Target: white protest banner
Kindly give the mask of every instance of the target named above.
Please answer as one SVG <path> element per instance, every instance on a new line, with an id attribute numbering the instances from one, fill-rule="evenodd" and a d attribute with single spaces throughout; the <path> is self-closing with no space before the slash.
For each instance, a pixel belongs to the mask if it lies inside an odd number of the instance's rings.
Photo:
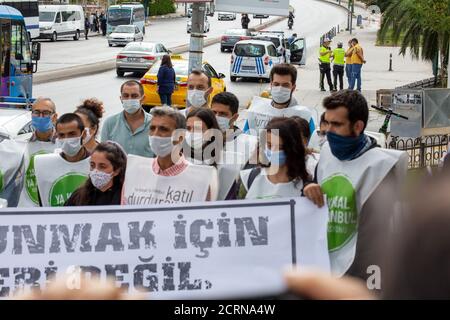
<path id="1" fill-rule="evenodd" d="M 314 266 L 329 270 L 326 230 L 328 215 L 326 210 L 317 208 L 304 198 L 264 201 L 229 201 L 184 206 L 178 205 L 155 207 L 88 207 L 78 208 L 10 209 L 0 211 L 0 297 L 14 296 L 32 287 L 36 290 L 42 289 L 53 274 L 68 275 L 71 280 L 86 276 L 114 277 L 117 285 L 131 292 L 138 291 L 148 292 L 150 297 L 157 299 L 247 297 L 284 291 L 282 271 L 285 266 L 297 263 L 301 266 Z"/>
<path id="2" fill-rule="evenodd" d="M 273 16 L 289 16 L 289 0 L 248 0 L 244 1 L 240 0 L 216 0 L 215 4 L 216 8 L 216 11 L 231 12 L 253 14 L 265 14 Z"/>

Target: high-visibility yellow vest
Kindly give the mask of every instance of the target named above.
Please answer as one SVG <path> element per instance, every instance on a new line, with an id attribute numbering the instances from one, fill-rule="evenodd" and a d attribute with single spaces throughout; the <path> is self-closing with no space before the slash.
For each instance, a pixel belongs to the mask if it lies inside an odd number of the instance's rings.
<path id="1" fill-rule="evenodd" d="M 330 60 L 331 54 L 329 53 L 324 55 L 319 54 L 319 60 L 323 63 L 330 63 Z M 321 46 L 320 51 L 320 53 L 326 52 L 330 49 L 323 47 L 325 46 Z"/>
<path id="2" fill-rule="evenodd" d="M 344 65 L 345 63 L 345 50 L 342 48 L 337 48 L 333 50 L 334 62 L 335 65 Z"/>

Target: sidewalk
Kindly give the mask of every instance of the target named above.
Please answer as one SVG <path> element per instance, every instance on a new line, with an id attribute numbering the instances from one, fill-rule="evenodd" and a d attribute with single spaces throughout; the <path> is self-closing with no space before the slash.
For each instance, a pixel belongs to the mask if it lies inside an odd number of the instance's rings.
<path id="1" fill-rule="evenodd" d="M 377 33 L 379 25 L 365 21 L 364 29 L 356 28 L 351 36 L 348 31 L 341 32 L 333 40 L 331 46 L 336 49 L 338 42 L 343 42 L 346 49 L 349 38 L 357 38 L 363 48 L 367 62 L 362 69 L 362 92 L 370 104 L 376 104 L 376 91 L 380 89 L 391 89 L 417 81 L 432 77 L 432 70 L 431 63 L 420 60 L 413 60 L 409 54 L 404 57 L 398 54 L 400 48 L 396 47 L 383 47 L 375 46 Z M 308 65 L 298 68 L 298 75 L 297 88 L 295 96 L 301 104 L 316 109 L 319 115 L 323 112 L 322 101 L 324 97 L 330 95 L 330 92 L 319 92 L 319 71 L 317 58 L 318 54 L 318 48 L 309 50 L 307 64 Z M 384 120 L 384 116 L 375 111 L 371 111 L 369 118 L 369 130 L 379 131 L 378 130 Z M 389 72 L 389 57 L 392 52 L 393 59 L 393 72 Z M 344 76 L 344 89 L 348 86 L 346 76 Z M 328 85 L 324 86 L 328 89 Z"/>

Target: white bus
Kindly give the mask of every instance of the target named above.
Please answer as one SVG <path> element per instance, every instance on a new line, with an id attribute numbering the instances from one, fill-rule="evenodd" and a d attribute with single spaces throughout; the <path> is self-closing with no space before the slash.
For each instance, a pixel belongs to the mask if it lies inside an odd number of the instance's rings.
<path id="1" fill-rule="evenodd" d="M 108 8 L 107 17 L 107 34 L 110 34 L 116 26 L 121 25 L 135 25 L 140 29 L 143 34 L 145 34 L 145 15 L 144 6 L 141 4 L 123 4 L 121 5 L 113 5 Z"/>
<path id="2" fill-rule="evenodd" d="M 31 39 L 39 37 L 39 13 L 38 0 L 11 0 L 3 1 L 5 0 L 0 0 L 0 4 L 10 6 L 15 8 L 22 13 L 28 33 Z"/>

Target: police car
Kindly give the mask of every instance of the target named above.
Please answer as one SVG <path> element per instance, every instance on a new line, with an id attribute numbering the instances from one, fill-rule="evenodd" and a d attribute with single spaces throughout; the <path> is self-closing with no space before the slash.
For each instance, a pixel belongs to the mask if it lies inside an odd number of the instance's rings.
<path id="1" fill-rule="evenodd" d="M 269 41 L 253 40 L 244 40 L 236 43 L 232 52 L 230 70 L 230 79 L 233 83 L 238 78 L 251 78 L 262 79 L 270 81 L 270 72 L 273 66 L 276 64 L 282 63 L 284 59 L 282 55 L 278 52 L 273 43 Z"/>
<path id="2" fill-rule="evenodd" d="M 26 141 L 32 136 L 33 130 L 31 123 L 31 113 L 29 110 L 17 108 L 8 108 L 0 105 L 0 142 L 4 139 L 11 139 L 23 141 Z"/>

